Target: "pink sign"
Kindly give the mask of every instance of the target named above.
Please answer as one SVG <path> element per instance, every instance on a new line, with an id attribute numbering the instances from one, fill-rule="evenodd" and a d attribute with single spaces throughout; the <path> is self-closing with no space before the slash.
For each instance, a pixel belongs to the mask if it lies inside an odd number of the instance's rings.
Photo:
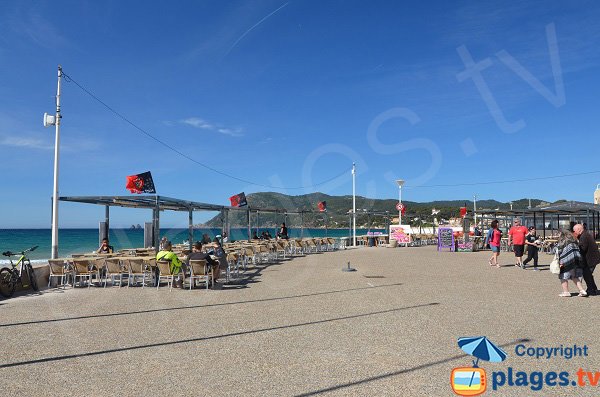
<path id="1" fill-rule="evenodd" d="M 400 243 L 407 243 L 411 242 L 410 235 L 406 233 L 403 227 L 399 226 L 395 226 L 391 225 L 390 228 L 390 232 L 391 238 L 396 240 Z"/>

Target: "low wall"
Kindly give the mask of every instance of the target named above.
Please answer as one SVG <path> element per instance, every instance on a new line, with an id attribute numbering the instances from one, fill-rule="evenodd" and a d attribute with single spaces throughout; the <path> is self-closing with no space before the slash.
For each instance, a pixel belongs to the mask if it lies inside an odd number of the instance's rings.
<path id="1" fill-rule="evenodd" d="M 36 264 L 32 266 L 34 272 L 34 276 L 37 282 L 37 285 L 40 290 L 47 289 L 48 285 L 49 273 L 49 267 L 47 263 L 42 263 L 40 264 Z M 19 291 L 24 290 L 20 283 L 16 287 L 15 291 Z M 30 287 L 27 287 L 25 290 L 30 290 Z M 27 277 L 25 274 L 24 276 L 26 279 Z"/>

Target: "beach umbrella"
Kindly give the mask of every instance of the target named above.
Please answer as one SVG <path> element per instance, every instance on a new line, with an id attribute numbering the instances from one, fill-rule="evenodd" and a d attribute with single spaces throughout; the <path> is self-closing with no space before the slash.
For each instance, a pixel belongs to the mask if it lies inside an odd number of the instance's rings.
<path id="1" fill-rule="evenodd" d="M 485 336 L 481 336 L 479 337 L 463 337 L 458 339 L 458 346 L 468 354 L 477 358 L 473 366 L 476 367 L 480 359 L 492 362 L 500 362 L 506 359 L 507 353 L 493 343 Z M 469 385 L 471 386 L 475 373 L 473 371 Z"/>
<path id="2" fill-rule="evenodd" d="M 460 348 L 468 354 L 477 358 L 477 363 L 479 359 L 492 362 L 500 362 L 506 359 L 507 353 L 493 343 L 485 336 L 479 337 L 464 337 L 458 339 L 458 344 Z"/>

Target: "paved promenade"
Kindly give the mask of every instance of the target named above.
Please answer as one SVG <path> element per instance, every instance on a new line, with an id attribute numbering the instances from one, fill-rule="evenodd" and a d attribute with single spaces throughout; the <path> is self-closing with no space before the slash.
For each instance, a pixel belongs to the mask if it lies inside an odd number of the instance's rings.
<path id="1" fill-rule="evenodd" d="M 244 396 L 453 396 L 449 383 L 451 368 L 470 365 L 472 360 L 457 347 L 457 337 L 485 335 L 508 353 L 507 361 L 499 363 L 479 362 L 488 373 L 488 396 L 599 396 L 600 387 L 545 387 L 537 392 L 526 386 L 507 386 L 491 391 L 492 372 L 497 371 L 569 371 L 572 380 L 580 367 L 588 371 L 600 371 L 600 343 L 597 318 L 600 313 L 600 297 L 580 298 L 559 298 L 560 287 L 557 277 L 546 270 L 538 272 L 520 270 L 514 267 L 492 268 L 487 264 L 488 253 L 438 253 L 434 247 L 406 248 L 362 248 L 315 254 L 248 270 L 245 278 L 220 290 L 175 290 L 147 288 L 67 288 L 0 300 L 0 372 L 3 396 L 164 396 L 187 395 Z M 515 355 L 515 346 L 521 344 L 534 347 L 587 346 L 589 357 L 539 359 Z M 348 262 L 359 271 L 352 273 L 340 271 Z M 501 253 L 501 263 L 513 263 L 509 254 Z M 548 265 L 552 257 L 541 253 L 541 265 Z"/>

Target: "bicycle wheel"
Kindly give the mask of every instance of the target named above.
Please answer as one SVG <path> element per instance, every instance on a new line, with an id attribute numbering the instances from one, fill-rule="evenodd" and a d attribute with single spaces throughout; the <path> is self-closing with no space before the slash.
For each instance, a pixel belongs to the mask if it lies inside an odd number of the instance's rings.
<path id="1" fill-rule="evenodd" d="M 3 297 L 7 298 L 11 297 L 14 293 L 15 287 L 15 283 L 12 277 L 12 271 L 8 268 L 2 268 L 0 271 L 0 293 Z"/>
<path id="2" fill-rule="evenodd" d="M 26 267 L 27 274 L 31 287 L 34 291 L 38 291 L 38 288 L 36 278 L 35 278 L 32 266 L 29 263 Z"/>

